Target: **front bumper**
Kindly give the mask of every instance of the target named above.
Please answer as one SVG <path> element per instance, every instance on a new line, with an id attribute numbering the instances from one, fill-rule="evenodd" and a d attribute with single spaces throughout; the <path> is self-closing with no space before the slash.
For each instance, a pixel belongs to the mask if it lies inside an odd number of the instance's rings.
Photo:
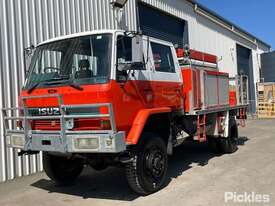
<path id="1" fill-rule="evenodd" d="M 125 132 L 119 132 L 115 133 L 69 133 L 63 136 L 63 137 L 57 133 L 48 134 L 42 133 L 36 133 L 26 137 L 24 133 L 11 133 L 7 134 L 7 143 L 8 147 L 21 149 L 25 151 L 46 151 L 50 152 L 71 153 L 118 153 L 122 152 L 126 150 L 125 136 Z"/>
<path id="2" fill-rule="evenodd" d="M 5 131 L 5 136 L 7 139 L 7 144 L 9 147 L 18 148 L 27 151 L 43 151 L 67 153 L 118 153 L 126 150 L 125 132 L 117 131 L 114 116 L 113 108 L 111 103 L 106 103 L 79 105 L 65 105 L 61 95 L 47 95 L 43 96 L 33 96 L 23 97 L 22 100 L 23 108 L 6 108 L 2 110 L 3 112 Z M 30 109 L 25 102 L 32 99 L 42 99 L 44 98 L 55 98 L 57 99 L 60 115 L 50 116 L 33 116 L 29 111 Z M 111 126 L 110 130 L 106 130 L 92 131 L 88 130 L 82 131 L 73 131 L 69 128 L 67 123 L 75 120 L 76 119 L 97 119 L 104 118 L 109 119 Z M 56 131 L 33 130 L 31 124 L 32 120 L 60 120 L 60 130 Z M 93 111 L 99 111 L 101 107 L 108 108 L 108 114 L 103 114 Z M 24 130 L 16 128 L 15 121 L 22 121 Z M 70 112 L 74 109 L 85 111 L 85 113 L 78 113 Z M 23 115 L 15 115 L 20 113 Z"/>

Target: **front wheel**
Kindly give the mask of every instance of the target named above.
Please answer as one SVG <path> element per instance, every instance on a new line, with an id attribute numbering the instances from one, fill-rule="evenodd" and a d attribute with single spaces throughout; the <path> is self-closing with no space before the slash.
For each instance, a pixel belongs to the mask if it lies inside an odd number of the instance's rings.
<path id="1" fill-rule="evenodd" d="M 165 142 L 161 138 L 154 134 L 150 133 L 145 133 L 142 137 L 142 142 L 134 148 L 132 152 L 134 153 L 133 161 L 127 164 L 125 170 L 126 168 L 126 176 L 130 187 L 136 192 L 142 195 L 147 195 L 155 192 L 161 189 L 165 183 L 168 163 L 167 150 Z"/>
<path id="2" fill-rule="evenodd" d="M 64 186 L 73 184 L 80 174 L 82 172 L 84 165 L 82 160 L 78 158 L 72 158 L 54 155 L 44 152 L 43 155 L 43 165 L 45 172 L 49 178 L 56 182 L 59 186 L 60 185 Z"/>

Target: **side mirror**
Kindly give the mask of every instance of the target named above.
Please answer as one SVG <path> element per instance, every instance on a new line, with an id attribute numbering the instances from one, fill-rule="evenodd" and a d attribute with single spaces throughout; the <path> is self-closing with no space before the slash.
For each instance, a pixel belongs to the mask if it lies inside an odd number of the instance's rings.
<path id="1" fill-rule="evenodd" d="M 143 40 L 141 35 L 137 35 L 132 38 L 132 62 L 136 63 L 139 62 L 143 62 Z"/>
<path id="2" fill-rule="evenodd" d="M 35 47 L 36 46 L 32 45 L 31 46 L 24 49 L 24 54 L 27 56 L 32 56 L 35 49 Z"/>
<path id="3" fill-rule="evenodd" d="M 145 68 L 144 62 L 143 49 L 143 40 L 141 35 L 137 35 L 132 38 L 132 62 L 130 66 L 130 69 L 133 70 L 144 70 Z"/>
<path id="4" fill-rule="evenodd" d="M 23 52 L 24 54 L 24 67 L 25 75 L 28 76 L 29 72 L 28 70 L 31 63 L 31 59 L 35 51 L 35 49 L 36 49 L 34 45 L 30 45 L 32 46 L 25 48 Z"/>
<path id="5" fill-rule="evenodd" d="M 135 71 L 139 70 L 143 70 L 145 69 L 143 53 L 143 41 L 142 36 L 137 34 L 133 34 L 133 36 L 128 35 L 130 34 L 125 34 L 125 36 L 121 36 L 118 40 L 118 54 L 120 54 L 120 56 L 117 60 L 117 81 L 123 83 L 127 82 L 129 75 L 135 76 Z M 134 72 L 129 72 L 132 71 Z"/>

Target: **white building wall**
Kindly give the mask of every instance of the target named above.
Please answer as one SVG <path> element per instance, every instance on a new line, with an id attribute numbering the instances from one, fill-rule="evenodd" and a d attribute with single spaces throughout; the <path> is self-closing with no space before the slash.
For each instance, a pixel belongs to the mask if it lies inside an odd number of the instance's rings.
<path id="1" fill-rule="evenodd" d="M 178 17 L 187 21 L 188 22 L 189 38 L 190 47 L 193 49 L 217 55 L 219 58 L 219 66 L 221 71 L 228 72 L 231 76 L 235 76 L 237 73 L 237 64 L 236 43 L 253 50 L 253 67 L 254 65 L 255 82 L 259 80 L 259 65 L 257 62 L 256 54 L 268 51 L 270 48 L 260 45 L 261 48 L 257 48 L 257 45 L 243 38 L 223 27 L 201 15 L 195 12 L 193 4 L 183 0 L 169 0 L 169 3 L 164 1 L 156 0 L 141 0 L 146 3 L 162 10 L 170 14 Z"/>

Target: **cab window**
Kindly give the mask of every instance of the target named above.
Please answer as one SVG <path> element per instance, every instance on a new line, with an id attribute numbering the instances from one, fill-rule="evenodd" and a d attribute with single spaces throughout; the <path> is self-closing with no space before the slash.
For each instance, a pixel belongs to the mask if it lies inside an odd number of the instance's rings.
<path id="1" fill-rule="evenodd" d="M 157 43 L 151 42 L 151 46 L 154 60 L 155 70 L 159 72 L 166 72 L 175 73 L 175 66 L 173 58 L 171 49 L 169 46 L 163 45 Z"/>
<path id="2" fill-rule="evenodd" d="M 132 38 L 124 36 L 123 37 L 122 35 L 117 37 L 117 62 L 116 77 L 117 81 L 124 81 L 126 76 L 127 76 L 127 72 L 125 71 L 121 71 L 119 70 L 119 66 L 124 64 L 131 63 L 132 61 Z"/>

